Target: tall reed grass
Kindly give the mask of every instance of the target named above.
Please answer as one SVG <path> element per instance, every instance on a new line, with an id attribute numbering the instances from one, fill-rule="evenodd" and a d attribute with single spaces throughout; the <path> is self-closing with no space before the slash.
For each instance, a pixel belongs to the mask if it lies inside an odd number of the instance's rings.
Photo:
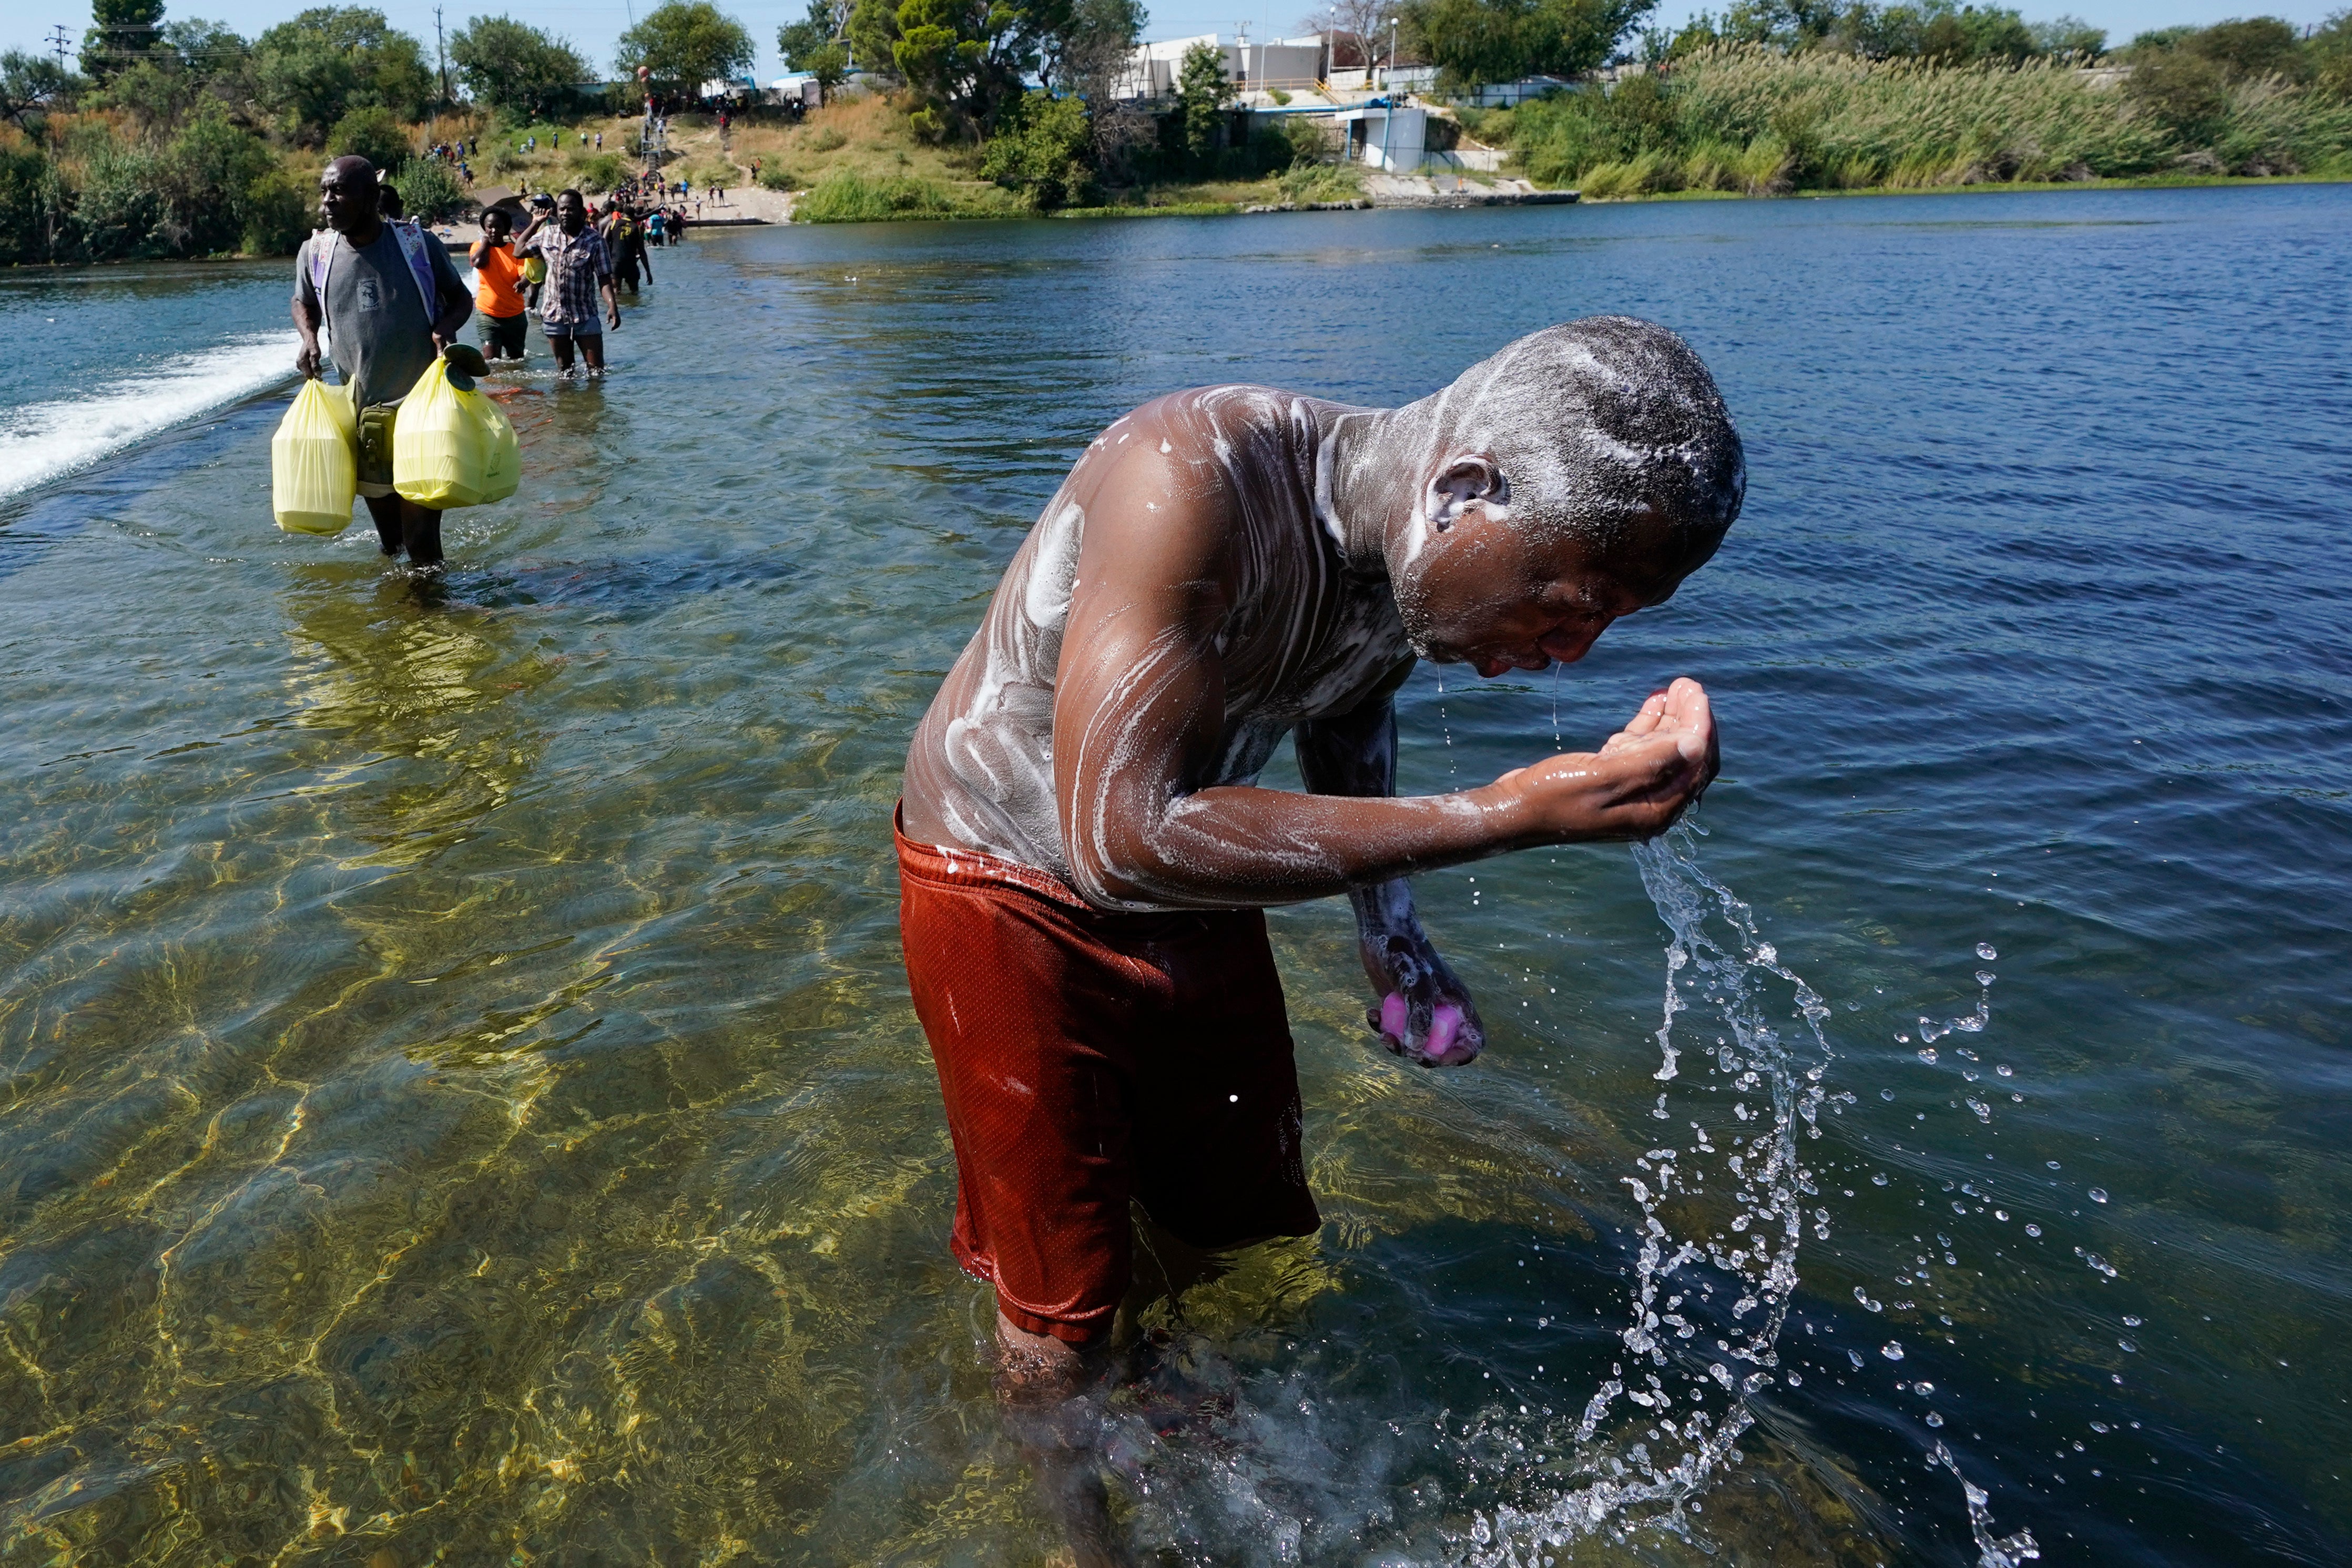
<path id="1" fill-rule="evenodd" d="M 2241 82 L 2229 89 L 2227 110 L 2198 146 L 2113 85 L 2063 60 L 1942 66 L 1913 59 L 1877 61 L 1831 52 L 1784 53 L 1752 46 L 1716 46 L 1679 60 L 1671 75 L 1629 78 L 1605 97 L 1596 89 L 1531 102 L 1480 121 L 1481 133 L 1516 149 L 1526 174 L 1543 184 L 1576 184 L 1596 198 L 1681 190 L 1720 190 L 1762 195 L 1801 189 L 1948 186 L 1999 181 L 2055 181 L 2182 173 L 2352 173 L 2352 104 L 2326 90 L 2269 79 Z"/>
<path id="2" fill-rule="evenodd" d="M 982 216 L 937 182 L 916 176 L 899 175 L 867 176 L 851 170 L 836 169 L 817 182 L 793 206 L 794 221 L 819 223 L 866 222 Z"/>

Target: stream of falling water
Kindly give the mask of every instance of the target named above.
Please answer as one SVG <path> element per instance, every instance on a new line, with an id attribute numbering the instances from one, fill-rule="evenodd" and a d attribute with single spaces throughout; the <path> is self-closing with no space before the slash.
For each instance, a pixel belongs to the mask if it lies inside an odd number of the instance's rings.
<path id="1" fill-rule="evenodd" d="M 1474 1519 L 1466 1561 L 1486 1568 L 1536 1568 L 1580 1538 L 1663 1528 L 1684 1532 L 1712 1475 L 1740 1457 L 1736 1443 L 1755 1422 L 1748 1402 L 1780 1376 L 1778 1342 L 1799 1279 L 1797 1261 L 1808 1224 L 1816 1241 L 1828 1239 L 1831 1217 L 1804 1160 L 1804 1143 L 1821 1135 L 1816 1116 L 1828 1095 L 1823 1080 L 1834 1054 L 1824 1034 L 1828 1003 L 1760 937 L 1752 909 L 1698 864 L 1698 827 L 1687 821 L 1633 852 L 1645 889 L 1669 931 L 1654 1120 L 1667 1124 L 1623 1182 L 1642 1211 L 1641 1233 L 1622 1353 L 1566 1436 L 1574 1452 L 1566 1488 L 1542 1503 L 1504 1504 Z M 2014 1568 L 2041 1555 L 2030 1531 L 1995 1535 L 1982 1490 L 1969 1482 L 1940 1442 L 1930 1458 L 1960 1481 L 1980 1568 Z M 1729 1097 L 1732 1116 L 1694 1117 L 1696 1093 Z M 1685 1076 L 1685 1056 L 1706 1062 L 1710 1083 Z M 1780 984 L 1791 989 L 1790 1025 L 1779 1022 Z M 1965 1026 L 1983 1027 L 1984 1003 Z"/>

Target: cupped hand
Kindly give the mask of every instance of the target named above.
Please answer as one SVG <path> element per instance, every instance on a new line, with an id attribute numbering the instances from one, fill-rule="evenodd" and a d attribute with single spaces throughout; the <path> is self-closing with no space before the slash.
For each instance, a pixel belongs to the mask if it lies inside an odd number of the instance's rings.
<path id="1" fill-rule="evenodd" d="M 1503 775 L 1494 786 L 1507 808 L 1525 815 L 1531 842 L 1649 839 L 1667 829 L 1717 775 L 1720 746 L 1706 692 L 1696 681 L 1680 677 L 1668 689 L 1652 693 L 1633 718 L 1595 753 L 1563 754 Z"/>
<path id="2" fill-rule="evenodd" d="M 1423 1066 L 1460 1066 L 1474 1060 L 1485 1045 L 1483 1023 L 1466 990 L 1426 939 L 1391 932 L 1383 936 L 1367 932 L 1360 941 L 1360 956 L 1376 991 L 1383 994 L 1381 1005 L 1368 1011 L 1367 1023 L 1395 1054 L 1411 1057 Z"/>
<path id="3" fill-rule="evenodd" d="M 321 374 L 321 351 L 316 343 L 303 345 L 298 352 L 295 364 L 299 374 L 306 379 L 319 379 Z"/>

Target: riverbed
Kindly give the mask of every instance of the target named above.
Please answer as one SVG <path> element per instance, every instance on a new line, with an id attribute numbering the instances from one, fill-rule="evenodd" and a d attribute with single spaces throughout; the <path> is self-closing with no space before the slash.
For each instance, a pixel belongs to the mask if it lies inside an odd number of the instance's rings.
<path id="1" fill-rule="evenodd" d="M 1106 1460 L 1119 1525 L 1146 1561 L 1211 1563 L 1486 1562 L 1534 1540 L 1544 1563 L 1971 1563 L 2027 1531 L 2047 1564 L 2326 1563 L 2352 1560 L 2351 1122 L 2352 655 L 2347 657 L 2352 199 L 2306 187 L 706 232 L 656 257 L 596 385 L 525 374 L 505 401 L 525 447 L 520 494 L 447 519 L 446 581 L 386 569 L 364 517 L 334 540 L 280 535 L 268 520 L 268 438 L 292 385 L 282 263 L 1 276 L 0 727 L 0 1560 L 149 1563 L 1041 1563 L 1057 1542 L 988 1390 L 989 1298 L 948 1256 L 953 1173 L 935 1082 L 900 972 L 888 820 L 908 735 L 1039 507 L 1097 428 L 1166 390 L 1248 379 L 1372 404 L 1419 396 L 1521 331 L 1605 310 L 1673 325 L 1713 367 L 1748 447 L 1748 506 L 1717 559 L 1558 679 L 1422 668 L 1401 698 L 1403 787 L 1438 792 L 1603 737 L 1667 676 L 1707 683 L 1725 743 L 1694 852 L 1822 1007 L 1816 1047 L 1794 982 L 1750 970 L 1791 1051 L 1803 1226 L 1785 1322 L 1710 1418 L 1752 1422 L 1696 1485 L 1649 1504 L 1611 1490 L 1673 1445 L 1622 1398 L 1578 1441 L 1595 1391 L 1649 1364 L 1626 1344 L 1660 1141 L 1729 1149 L 1775 1115 L 1691 1030 L 1678 1079 L 1658 1079 L 1667 931 L 1624 847 L 1538 851 L 1420 879 L 1427 921 L 1482 1003 L 1493 1043 L 1469 1068 L 1415 1070 L 1371 1043 L 1343 904 L 1276 912 L 1323 1232 L 1261 1250 L 1152 1320 L 1161 1347 L 1112 1379 Z M 1668 1347 L 1702 1390 L 1711 1331 Z"/>

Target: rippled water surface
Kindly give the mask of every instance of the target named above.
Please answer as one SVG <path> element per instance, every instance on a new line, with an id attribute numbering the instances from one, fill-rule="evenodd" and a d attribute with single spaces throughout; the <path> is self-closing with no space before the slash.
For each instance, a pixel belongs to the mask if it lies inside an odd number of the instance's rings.
<path id="1" fill-rule="evenodd" d="M 1402 699 L 1406 786 L 1438 791 L 1603 735 L 1664 676 L 1704 679 L 1724 723 L 1726 774 L 1678 855 L 1753 910 L 1744 950 L 1730 903 L 1618 847 L 1536 852 L 1422 879 L 1427 918 L 1482 999 L 1495 1043 L 1472 1068 L 1425 1073 L 1368 1047 L 1344 907 L 1276 914 L 1324 1226 L 1153 1312 L 1172 1352 L 1114 1381 L 1106 1458 L 1121 1526 L 1151 1561 L 1976 1563 L 2026 1530 L 2048 1563 L 2339 1563 L 2352 1558 L 2351 1157 L 2349 495 L 2352 196 L 2305 188 L 708 234 L 665 256 L 598 388 L 528 379 L 509 402 L 527 455 L 520 496 L 447 521 L 453 572 L 437 590 L 385 573 L 365 521 L 331 542 L 272 529 L 267 443 L 287 393 L 253 345 L 284 328 L 281 266 L 0 279 L 0 1559 L 34 1563 L 1041 1563 L 1057 1542 L 988 1393 L 988 1298 L 950 1264 L 948 1139 L 899 967 L 887 821 L 907 736 L 1036 510 L 1094 429 L 1164 390 L 1247 378 L 1371 403 L 1418 395 L 1520 331 L 1602 310 L 1669 322 L 1713 365 L 1748 443 L 1749 507 L 1715 563 L 1559 680 L 1422 670 Z M 1721 1464 L 1683 1498 L 1575 1510 L 1670 1459 L 1717 1352 L 1761 1320 L 1717 1301 L 1629 1349 L 1646 1221 L 1728 1246 L 1750 1165 L 1659 1207 L 1659 1149 L 1693 1173 L 1765 1143 L 1778 1104 L 1806 1186 L 1786 1319 Z M 1727 970 L 1683 969 L 1679 1076 L 1659 1079 L 1665 909 L 1714 929 Z M 1660 1366 L 1681 1405 L 1591 1403 Z M 1756 1026 L 1779 1030 L 1782 1077 L 1748 1084 Z"/>

